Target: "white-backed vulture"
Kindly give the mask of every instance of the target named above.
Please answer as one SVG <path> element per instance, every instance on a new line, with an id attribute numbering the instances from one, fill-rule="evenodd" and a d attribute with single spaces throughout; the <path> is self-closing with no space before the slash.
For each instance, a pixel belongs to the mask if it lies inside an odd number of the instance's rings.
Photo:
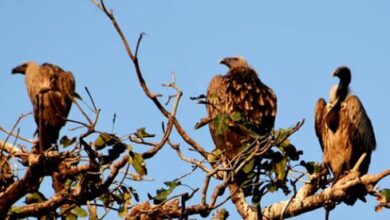
<path id="1" fill-rule="evenodd" d="M 13 74 L 19 73 L 25 75 L 25 81 L 27 92 L 33 106 L 34 116 L 37 126 L 39 141 L 39 151 L 42 152 L 52 147 L 52 145 L 56 143 L 59 136 L 60 129 L 65 125 L 67 117 L 71 108 L 72 101 L 75 97 L 79 97 L 75 90 L 75 81 L 71 72 L 67 72 L 55 65 L 46 63 L 39 65 L 34 62 L 27 62 L 12 69 Z"/>
<path id="2" fill-rule="evenodd" d="M 224 152 L 227 158 L 231 159 L 239 153 L 245 143 L 250 141 L 250 136 L 244 132 L 237 125 L 234 120 L 228 119 L 235 114 L 239 114 L 245 127 L 255 132 L 260 135 L 267 135 L 273 130 L 277 109 L 277 101 L 276 96 L 272 90 L 260 81 L 254 69 L 250 67 L 245 59 L 241 57 L 229 57 L 221 60 L 220 63 L 226 65 L 229 69 L 226 75 L 216 75 L 211 81 L 208 87 L 207 96 L 207 109 L 209 118 L 214 120 L 209 125 L 211 134 L 214 142 L 217 148 Z M 227 129 L 217 129 L 216 117 L 228 118 Z"/>
<path id="3" fill-rule="evenodd" d="M 351 81 L 351 72 L 349 68 L 345 66 L 341 66 L 334 71 L 332 75 L 339 78 L 339 84 L 333 87 L 330 92 L 330 99 L 328 105 L 323 98 L 319 99 L 315 108 L 315 130 L 323 152 L 323 162 L 332 172 L 334 176 L 334 184 L 347 172 L 352 169 L 363 153 L 367 154 L 359 169 L 361 175 L 367 174 L 371 158 L 372 151 L 375 150 L 376 142 L 373 128 L 370 120 L 361 102 L 357 96 L 350 94 L 349 85 Z M 350 195 L 344 202 L 350 205 L 354 204 L 358 198 L 363 200 L 366 193 L 364 189 L 356 187 L 349 193 Z"/>

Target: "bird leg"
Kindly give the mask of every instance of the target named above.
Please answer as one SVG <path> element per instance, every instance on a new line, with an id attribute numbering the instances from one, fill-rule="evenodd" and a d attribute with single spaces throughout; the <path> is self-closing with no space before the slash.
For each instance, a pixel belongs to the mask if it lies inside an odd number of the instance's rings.
<path id="1" fill-rule="evenodd" d="M 329 200 L 324 203 L 325 215 L 325 220 L 329 220 L 330 211 L 334 209 L 335 207 L 335 203 L 333 201 Z"/>

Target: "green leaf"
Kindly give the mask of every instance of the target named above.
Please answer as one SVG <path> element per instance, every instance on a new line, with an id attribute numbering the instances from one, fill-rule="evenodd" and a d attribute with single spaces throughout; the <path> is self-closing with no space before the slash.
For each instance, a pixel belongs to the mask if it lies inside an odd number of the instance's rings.
<path id="1" fill-rule="evenodd" d="M 390 201 L 390 189 L 385 188 L 385 189 L 380 190 L 379 192 L 382 197 L 383 195 L 384 201 L 383 203 L 389 203 Z"/>
<path id="2" fill-rule="evenodd" d="M 181 183 L 180 181 L 168 181 L 163 183 L 171 189 L 172 188 L 173 189 L 182 184 Z"/>
<path id="3" fill-rule="evenodd" d="M 67 215 L 66 213 L 65 220 L 77 220 L 77 216 L 75 214 L 69 213 Z"/>
<path id="4" fill-rule="evenodd" d="M 207 155 L 207 159 L 209 162 L 213 162 L 217 161 L 220 157 L 222 153 L 223 152 L 219 149 L 214 149 L 211 153 Z"/>
<path id="5" fill-rule="evenodd" d="M 216 133 L 217 135 L 221 135 L 225 133 L 228 129 L 228 118 L 226 114 L 222 113 L 219 113 L 214 119 L 214 125 L 216 129 Z"/>
<path id="6" fill-rule="evenodd" d="M 277 143 L 281 141 L 286 138 L 286 137 L 289 133 L 291 129 L 292 128 L 286 128 L 288 129 L 282 128 L 279 129 L 275 131 L 273 132 L 275 132 L 275 136 L 279 138 L 278 139 L 274 141 Z"/>
<path id="7" fill-rule="evenodd" d="M 127 215 L 128 211 L 126 205 L 122 204 L 124 205 L 121 205 L 118 211 L 118 216 L 122 219 L 124 219 Z"/>
<path id="8" fill-rule="evenodd" d="M 386 188 L 379 191 L 377 197 L 376 195 L 376 199 L 379 203 L 379 204 L 375 206 L 375 211 L 378 212 L 382 211 L 383 207 L 387 207 L 386 206 L 390 201 L 390 189 L 389 189 Z"/>
<path id="9" fill-rule="evenodd" d="M 241 121 L 242 117 L 241 118 L 241 113 L 236 111 L 234 112 L 230 115 L 230 119 L 234 121 L 234 122 L 238 122 Z"/>
<path id="10" fill-rule="evenodd" d="M 284 158 L 283 159 L 276 163 L 275 166 L 275 170 L 277 177 L 277 179 L 283 181 L 285 179 L 286 175 L 286 168 L 287 160 L 288 159 Z"/>
<path id="11" fill-rule="evenodd" d="M 95 139 L 94 145 L 96 149 L 96 150 L 100 150 L 107 146 L 113 145 L 117 140 L 117 138 L 113 135 L 107 133 L 104 133 L 100 134 L 96 140 Z"/>
<path id="12" fill-rule="evenodd" d="M 133 157 L 130 156 L 129 158 L 129 162 L 133 167 L 138 174 L 143 175 L 141 176 L 147 175 L 147 171 L 144 160 L 141 154 L 135 153 L 133 153 Z"/>
<path id="13" fill-rule="evenodd" d="M 147 132 L 145 128 L 144 127 L 142 128 L 137 129 L 136 133 L 135 134 L 137 137 L 142 139 L 144 138 L 148 138 L 155 137 L 155 134 L 151 134 Z"/>
<path id="14" fill-rule="evenodd" d="M 274 184 L 272 184 L 267 187 L 268 191 L 272 193 L 275 192 L 277 192 L 275 191 L 279 188 Z"/>
<path id="15" fill-rule="evenodd" d="M 112 194 L 108 193 L 105 193 L 101 195 L 100 198 L 100 199 L 103 203 L 104 207 L 108 207 L 112 206 L 113 202 L 113 199 Z"/>
<path id="16" fill-rule="evenodd" d="M 124 187 L 126 186 L 121 186 L 121 190 L 123 195 L 122 198 L 123 201 L 118 212 L 119 217 L 123 219 L 127 216 L 129 205 L 130 207 L 132 195 L 129 189 L 130 188 Z"/>
<path id="17" fill-rule="evenodd" d="M 69 137 L 65 135 L 66 136 L 63 136 L 60 140 L 60 146 L 61 144 L 63 148 L 65 148 L 72 145 L 73 144 L 77 141 L 76 137 L 74 137 L 71 139 L 67 138 Z"/>
<path id="18" fill-rule="evenodd" d="M 77 206 L 71 210 L 71 214 L 72 213 L 78 217 L 84 218 L 89 216 L 88 215 L 87 211 L 79 206 Z"/>
<path id="19" fill-rule="evenodd" d="M 100 150 L 103 149 L 106 145 L 106 144 L 102 136 L 103 135 L 99 135 L 97 139 L 95 140 L 94 145 L 96 149 L 96 150 Z"/>
<path id="20" fill-rule="evenodd" d="M 47 200 L 42 193 L 38 192 L 33 192 L 35 193 L 31 193 L 27 194 L 26 198 L 25 199 L 25 203 L 28 204 L 37 203 L 42 202 Z"/>
<path id="21" fill-rule="evenodd" d="M 252 171 L 255 164 L 255 159 L 253 159 L 250 161 L 242 168 L 243 172 L 247 174 L 251 172 Z"/>
<path id="22" fill-rule="evenodd" d="M 20 207 L 11 207 L 8 213 L 9 214 L 20 214 L 22 212 L 22 208 Z"/>
<path id="23" fill-rule="evenodd" d="M 171 181 L 167 182 L 164 182 L 165 185 L 169 187 L 167 189 L 163 188 L 159 189 L 156 191 L 157 195 L 153 197 L 152 197 L 154 201 L 154 204 L 159 204 L 167 199 L 167 198 L 173 191 L 177 186 L 181 185 L 181 182 L 179 181 Z"/>

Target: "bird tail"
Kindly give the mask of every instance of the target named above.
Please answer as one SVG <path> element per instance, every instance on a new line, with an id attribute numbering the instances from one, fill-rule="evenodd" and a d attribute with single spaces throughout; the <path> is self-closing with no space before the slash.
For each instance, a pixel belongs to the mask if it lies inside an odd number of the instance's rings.
<path id="1" fill-rule="evenodd" d="M 52 119 L 46 115 L 52 111 L 54 110 L 49 111 L 47 111 L 51 109 L 43 109 L 45 108 L 43 104 L 43 96 L 41 96 L 41 98 L 38 103 L 39 108 L 38 111 L 38 117 L 36 117 L 38 128 L 39 151 L 41 153 L 50 148 L 51 148 L 52 144 L 56 144 L 59 134 L 59 129 L 55 127 L 48 124 L 48 118 Z"/>
<path id="2" fill-rule="evenodd" d="M 46 124 L 40 124 L 39 128 L 38 133 L 40 148 L 40 152 L 42 153 L 46 150 L 50 149 L 51 148 L 56 144 L 59 137 L 59 129 L 56 127 L 51 126 Z"/>

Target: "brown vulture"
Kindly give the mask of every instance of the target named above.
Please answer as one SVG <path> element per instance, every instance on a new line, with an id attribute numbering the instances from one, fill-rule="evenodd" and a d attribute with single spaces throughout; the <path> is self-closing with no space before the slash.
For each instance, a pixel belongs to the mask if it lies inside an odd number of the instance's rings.
<path id="1" fill-rule="evenodd" d="M 245 127 L 259 135 L 268 135 L 273 130 L 277 108 L 277 100 L 273 90 L 260 81 L 254 69 L 250 67 L 245 59 L 241 57 L 229 57 L 221 60 L 220 63 L 226 65 L 229 69 L 226 75 L 216 75 L 211 81 L 208 87 L 206 104 L 209 118 L 213 120 L 209 125 L 210 131 L 214 142 L 217 148 L 224 152 L 228 159 L 233 159 L 240 151 L 245 143 L 249 143 L 251 139 L 250 135 L 238 125 L 232 116 L 238 115 Z M 218 119 L 224 118 L 227 119 L 227 129 L 219 128 L 221 126 L 217 123 Z"/>
<path id="2" fill-rule="evenodd" d="M 323 152 L 323 163 L 330 169 L 334 176 L 333 185 L 350 170 L 352 169 L 364 152 L 366 156 L 359 168 L 360 175 L 368 173 L 372 150 L 375 150 L 376 142 L 373 128 L 370 120 L 361 102 L 357 96 L 350 94 L 349 85 L 351 81 L 351 72 L 348 67 L 343 66 L 336 69 L 332 74 L 340 79 L 339 84 L 334 86 L 331 90 L 329 103 L 327 104 L 323 98 L 318 100 L 315 109 L 315 130 Z M 366 193 L 364 186 L 352 188 L 344 202 L 352 206 L 358 198 L 364 201 L 364 197 Z"/>
<path id="3" fill-rule="evenodd" d="M 67 117 L 71 108 L 72 102 L 74 98 L 79 96 L 75 91 L 75 81 L 71 72 L 68 72 L 55 65 L 46 63 L 39 65 L 34 62 L 27 62 L 12 69 L 13 74 L 19 73 L 25 75 L 25 83 L 27 88 L 27 92 L 33 106 L 34 116 L 37 126 L 39 141 L 39 152 L 42 152 L 50 148 L 56 143 L 59 136 L 60 129 L 65 125 Z"/>

